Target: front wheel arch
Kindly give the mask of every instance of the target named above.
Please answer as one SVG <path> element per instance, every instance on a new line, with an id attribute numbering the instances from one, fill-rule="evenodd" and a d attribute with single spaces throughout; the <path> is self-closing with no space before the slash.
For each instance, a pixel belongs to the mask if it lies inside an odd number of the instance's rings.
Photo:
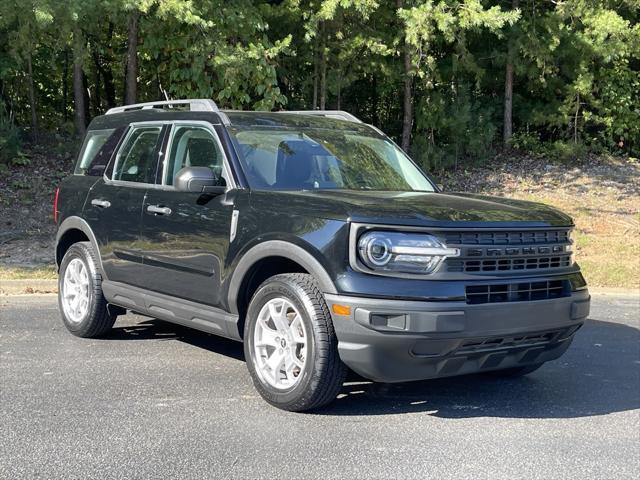
<path id="1" fill-rule="evenodd" d="M 239 314 L 239 302 L 242 287 L 245 283 L 247 276 L 251 274 L 252 268 L 259 262 L 270 257 L 282 257 L 299 266 L 302 271 L 313 276 L 323 293 L 338 294 L 335 285 L 328 272 L 314 256 L 302 247 L 293 243 L 280 240 L 271 240 L 259 244 L 253 247 L 244 254 L 235 268 L 229 285 L 228 302 L 230 313 Z"/>

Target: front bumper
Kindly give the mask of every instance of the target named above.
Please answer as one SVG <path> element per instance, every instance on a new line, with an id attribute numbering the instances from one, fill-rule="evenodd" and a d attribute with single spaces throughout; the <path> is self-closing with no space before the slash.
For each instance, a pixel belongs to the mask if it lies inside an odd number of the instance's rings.
<path id="1" fill-rule="evenodd" d="M 386 300 L 340 295 L 324 295 L 331 310 L 334 304 L 351 306 L 351 315 L 331 315 L 339 342 L 338 349 L 342 361 L 359 374 L 371 380 L 383 382 L 400 382 L 474 373 L 540 363 L 556 359 L 567 350 L 575 334 L 589 314 L 590 298 L 588 290 L 573 291 L 571 296 L 556 299 L 472 305 L 462 301 L 442 302 Z"/>

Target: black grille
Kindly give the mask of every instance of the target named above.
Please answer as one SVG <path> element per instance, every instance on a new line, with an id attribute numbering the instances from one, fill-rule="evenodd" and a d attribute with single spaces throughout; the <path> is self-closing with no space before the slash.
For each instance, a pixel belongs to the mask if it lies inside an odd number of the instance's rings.
<path id="1" fill-rule="evenodd" d="M 539 245 L 544 244 L 569 243 L 569 230 L 563 229 L 561 230 L 542 230 L 520 231 L 508 231 L 504 232 L 500 231 L 480 232 L 471 231 L 461 232 L 444 232 L 445 242 L 448 245 Z"/>
<path id="2" fill-rule="evenodd" d="M 521 258 L 487 259 L 468 259 L 464 260 L 448 259 L 447 264 L 447 270 L 450 272 L 484 272 L 507 271 L 530 270 L 553 268 L 569 267 L 571 263 L 571 255 L 562 255 L 560 256 L 552 256 Z"/>
<path id="3" fill-rule="evenodd" d="M 508 284 L 476 285 L 467 285 L 465 291 L 467 304 L 473 304 L 499 303 L 510 302 L 527 301 L 552 299 L 570 296 L 571 293 L 569 281 L 565 280 L 552 280 L 548 281 L 528 282 Z"/>

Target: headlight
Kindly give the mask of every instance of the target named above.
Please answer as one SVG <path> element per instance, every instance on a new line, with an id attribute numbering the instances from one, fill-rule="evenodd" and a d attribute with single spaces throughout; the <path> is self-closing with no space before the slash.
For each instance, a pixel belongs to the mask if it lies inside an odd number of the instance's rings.
<path id="1" fill-rule="evenodd" d="M 446 257 L 457 256 L 461 255 L 459 249 L 446 247 L 438 238 L 428 234 L 420 234 L 379 231 L 371 231 L 362 235 L 358 241 L 358 253 L 360 259 L 369 269 L 380 272 L 393 272 L 419 274 L 428 274 L 434 272 Z"/>

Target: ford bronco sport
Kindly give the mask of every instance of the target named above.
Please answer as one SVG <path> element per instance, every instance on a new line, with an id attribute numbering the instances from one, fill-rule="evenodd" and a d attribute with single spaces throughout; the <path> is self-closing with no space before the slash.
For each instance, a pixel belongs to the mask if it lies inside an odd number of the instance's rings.
<path id="1" fill-rule="evenodd" d="M 373 381 L 397 382 L 483 372 L 514 376 L 528 373 L 564 354 L 589 312 L 590 297 L 572 251 L 572 219 L 542 204 L 460 193 L 444 193 L 381 131 L 341 111 L 277 112 L 220 111 L 211 100 L 184 100 L 117 107 L 91 121 L 73 174 L 64 180 L 56 193 L 54 213 L 58 228 L 55 254 L 59 272 L 59 304 L 65 326 L 78 337 L 101 337 L 128 310 L 244 342 L 245 360 L 256 388 L 266 401 L 284 410 L 301 411 L 323 406 L 337 397 L 348 368 Z"/>

